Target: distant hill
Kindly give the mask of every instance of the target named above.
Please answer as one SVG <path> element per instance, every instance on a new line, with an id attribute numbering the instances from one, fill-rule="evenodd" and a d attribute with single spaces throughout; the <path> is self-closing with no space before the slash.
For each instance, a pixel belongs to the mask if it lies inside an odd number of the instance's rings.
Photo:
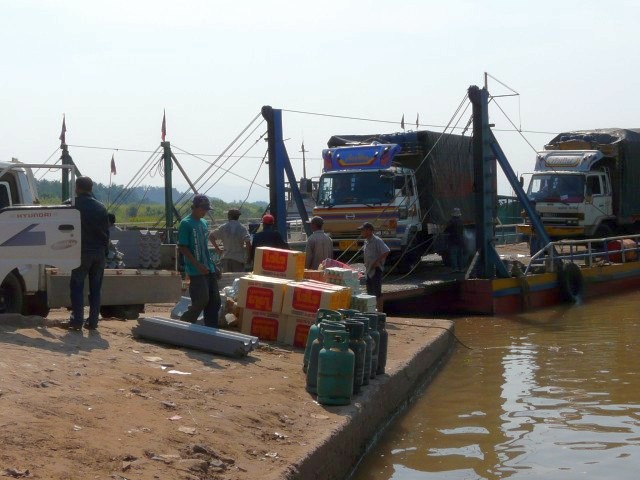
<path id="1" fill-rule="evenodd" d="M 161 216 L 164 209 L 164 188 L 152 186 L 139 186 L 124 192 L 124 185 L 112 185 L 110 190 L 108 185 L 98 183 L 94 185 L 93 191 L 97 199 L 106 205 L 113 204 L 118 205 L 109 209 L 118 213 L 118 221 L 122 221 L 134 219 L 144 216 L 148 217 Z M 53 204 L 61 202 L 61 180 L 36 180 L 40 200 L 44 204 Z M 227 209 L 241 207 L 239 202 L 227 202 L 215 197 L 210 197 L 214 218 L 226 218 Z M 245 219 L 261 217 L 269 203 L 262 201 L 249 203 L 245 203 L 242 207 L 242 214 Z M 190 193 L 184 196 L 183 200 L 179 201 L 183 193 L 174 188 L 172 194 L 174 202 L 184 205 L 190 201 L 191 197 Z M 185 211 L 185 206 L 179 207 L 180 211 Z"/>
<path id="2" fill-rule="evenodd" d="M 125 199 L 125 203 L 164 204 L 164 188 L 152 186 L 138 186 L 128 191 Z M 61 181 L 57 180 L 43 180 L 36 181 L 39 194 L 42 201 L 51 200 L 60 200 L 61 192 Z M 97 199 L 104 203 L 115 200 L 119 195 L 123 196 L 124 185 L 112 184 L 111 189 L 106 184 L 96 183 L 93 190 Z M 175 202 L 181 197 L 182 193 L 174 188 L 172 191 L 172 196 Z"/>

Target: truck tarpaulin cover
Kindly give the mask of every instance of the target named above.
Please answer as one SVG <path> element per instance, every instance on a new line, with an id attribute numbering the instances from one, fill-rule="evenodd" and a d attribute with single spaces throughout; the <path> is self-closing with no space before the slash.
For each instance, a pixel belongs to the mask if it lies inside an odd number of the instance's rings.
<path id="1" fill-rule="evenodd" d="M 638 185 L 640 178 L 640 129 L 612 129 L 597 129 L 585 131 L 577 131 L 561 133 L 555 137 L 545 146 L 545 150 L 556 149 L 561 149 L 563 143 L 569 143 L 574 141 L 589 143 L 591 149 L 600 150 L 606 157 L 598 163 L 603 163 L 611 169 L 611 178 L 614 188 L 614 209 L 621 218 L 640 215 L 640 189 Z M 606 162 L 607 157 L 617 153 L 618 157 L 614 163 Z M 605 144 L 614 148 L 606 148 Z M 619 184 L 620 192 L 616 191 Z"/>
<path id="2" fill-rule="evenodd" d="M 337 135 L 330 138 L 327 145 L 331 148 L 350 145 L 369 144 L 373 142 L 398 144 L 402 149 L 393 162 L 416 171 L 422 214 L 427 213 L 424 223 L 446 224 L 454 207 L 462 210 L 464 223 L 473 223 L 474 216 L 472 139 L 464 136 L 427 131 L 416 131 L 404 133 L 361 135 Z"/>

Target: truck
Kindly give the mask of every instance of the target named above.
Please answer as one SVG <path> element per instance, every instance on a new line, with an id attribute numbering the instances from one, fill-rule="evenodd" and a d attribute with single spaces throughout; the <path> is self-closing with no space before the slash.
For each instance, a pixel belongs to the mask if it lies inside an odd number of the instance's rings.
<path id="1" fill-rule="evenodd" d="M 66 168 L 39 164 L 26 164 L 13 159 L 8 162 L 0 162 L 0 273 L 0 313 L 19 313 L 46 316 L 51 308 L 61 308 L 70 307 L 69 283 L 71 270 L 80 264 L 80 241 L 79 212 L 70 205 L 41 206 L 32 169 L 37 168 Z M 106 269 L 102 287 L 102 315 L 123 318 L 136 318 L 147 303 L 170 303 L 179 301 L 182 290 L 182 277 L 174 269 Z M 175 266 L 175 246 L 166 246 L 170 260 Z"/>
<path id="2" fill-rule="evenodd" d="M 391 251 L 387 264 L 394 265 L 401 271 L 407 271 L 419 260 L 428 248 L 430 239 L 441 232 L 454 208 L 461 208 L 464 223 L 471 225 L 474 220 L 474 211 L 472 139 L 463 135 L 445 134 L 423 130 L 388 134 L 332 136 L 322 154 L 324 163 L 313 214 L 325 218 L 324 230 L 332 237 L 335 257 L 345 258 L 345 253 L 358 251 L 362 244 L 357 227 L 364 222 L 371 222 Z"/>
<path id="3" fill-rule="evenodd" d="M 603 238 L 617 234 L 640 233 L 640 190 L 637 185 L 640 180 L 640 129 L 611 128 L 565 132 L 554 137 L 536 156 L 535 168 L 528 185 L 527 194 L 542 222 L 547 233 L 552 239 L 571 238 Z M 524 223 L 516 228 L 519 233 L 531 236 L 533 232 L 530 223 L 526 218 Z"/>

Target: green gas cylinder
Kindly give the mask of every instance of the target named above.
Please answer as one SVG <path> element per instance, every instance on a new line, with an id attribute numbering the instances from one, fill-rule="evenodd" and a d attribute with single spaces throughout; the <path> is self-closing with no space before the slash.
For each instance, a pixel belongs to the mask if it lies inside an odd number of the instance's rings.
<path id="1" fill-rule="evenodd" d="M 346 320 L 345 323 L 346 329 L 349 334 L 349 348 L 354 354 L 354 372 L 353 393 L 356 394 L 360 391 L 363 383 L 364 371 L 364 365 L 367 345 L 363 338 L 364 334 L 364 325 L 362 322 L 355 320 Z"/>
<path id="2" fill-rule="evenodd" d="M 335 332 L 340 331 L 345 332 L 345 326 L 338 322 L 328 322 L 324 321 L 319 324 L 318 336 L 314 341 L 311 348 L 306 375 L 306 390 L 311 393 L 317 393 L 317 387 L 318 363 L 319 354 L 323 346 L 323 341 L 325 332 Z"/>
<path id="3" fill-rule="evenodd" d="M 380 342 L 378 354 L 377 375 L 384 374 L 386 365 L 388 345 L 388 333 L 386 329 L 386 314 L 379 312 L 378 315 L 378 331 L 380 335 Z"/>
<path id="4" fill-rule="evenodd" d="M 350 309 L 339 309 L 338 311 L 342 314 L 345 319 L 349 318 L 353 318 L 355 316 L 360 314 L 360 310 Z"/>
<path id="5" fill-rule="evenodd" d="M 310 327 L 307 338 L 306 346 L 303 359 L 303 372 L 307 373 L 307 369 L 309 360 L 309 356 L 311 352 L 311 346 L 318 335 L 318 326 L 320 322 L 324 320 L 333 321 L 338 321 L 342 319 L 342 315 L 336 311 L 322 308 L 317 311 L 315 323 Z"/>
<path id="6" fill-rule="evenodd" d="M 371 367 L 370 377 L 371 379 L 375 378 L 377 371 L 379 350 L 380 340 L 380 335 L 377 328 L 378 321 L 378 317 L 377 313 L 364 313 L 360 315 L 363 315 L 369 319 L 369 333 L 374 342 L 372 354 Z"/>
<path id="7" fill-rule="evenodd" d="M 371 375 L 372 358 L 372 354 L 374 347 L 374 341 L 369 333 L 369 318 L 362 316 L 357 316 L 352 319 L 361 322 L 364 326 L 364 330 L 363 339 L 366 344 L 365 356 L 364 369 L 363 381 L 362 385 L 365 386 L 369 384 L 369 380 Z"/>
<path id="8" fill-rule="evenodd" d="M 350 403 L 353 392 L 354 360 L 354 353 L 348 348 L 348 333 L 344 331 L 335 331 L 325 330 L 324 347 L 320 352 L 318 361 L 317 398 L 318 403 L 325 405 L 346 405 Z"/>

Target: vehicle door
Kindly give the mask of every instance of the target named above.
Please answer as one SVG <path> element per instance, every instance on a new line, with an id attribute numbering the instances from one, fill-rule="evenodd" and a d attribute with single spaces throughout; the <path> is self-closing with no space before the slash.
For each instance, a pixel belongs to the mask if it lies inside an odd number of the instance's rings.
<path id="1" fill-rule="evenodd" d="M 0 210 L 0 279 L 5 278 L 8 273 L 15 268 L 20 269 L 23 265 L 34 264 L 42 264 L 58 267 L 66 272 L 80 265 L 81 255 L 81 242 L 80 214 L 78 210 L 72 207 L 64 206 L 39 207 L 7 207 Z"/>
<path id="2" fill-rule="evenodd" d="M 590 199 L 591 203 L 596 211 L 597 211 L 596 216 L 610 216 L 612 212 L 612 200 L 609 186 L 606 178 L 600 175 L 588 175 L 587 180 L 586 189 L 587 199 Z"/>

